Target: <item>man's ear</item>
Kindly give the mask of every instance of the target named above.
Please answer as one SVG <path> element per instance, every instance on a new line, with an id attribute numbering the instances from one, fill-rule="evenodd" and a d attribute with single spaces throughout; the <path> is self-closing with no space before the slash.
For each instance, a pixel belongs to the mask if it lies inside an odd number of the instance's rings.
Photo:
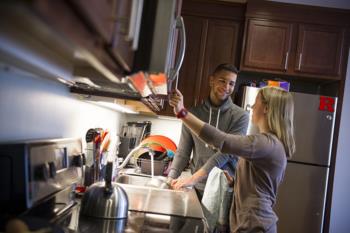
<path id="1" fill-rule="evenodd" d="M 216 78 L 212 75 L 210 75 L 209 78 L 209 86 L 212 87 L 214 82 L 214 78 Z"/>

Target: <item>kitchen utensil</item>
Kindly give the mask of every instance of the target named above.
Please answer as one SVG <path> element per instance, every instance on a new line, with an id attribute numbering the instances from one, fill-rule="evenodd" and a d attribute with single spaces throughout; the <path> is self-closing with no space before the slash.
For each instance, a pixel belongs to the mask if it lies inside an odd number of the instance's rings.
<path id="1" fill-rule="evenodd" d="M 165 136 L 159 135 L 152 135 L 142 140 L 140 144 L 143 145 L 144 145 L 148 144 L 151 149 L 155 151 L 158 151 L 163 152 L 167 151 L 168 155 L 170 153 L 172 154 L 176 152 L 177 147 L 175 143 L 169 138 Z"/>
<path id="2" fill-rule="evenodd" d="M 137 73 L 130 76 L 128 76 L 128 79 L 136 90 L 140 93 L 142 97 L 146 97 L 153 94 L 148 84 L 148 81 L 145 73 L 141 71 Z"/>
<path id="3" fill-rule="evenodd" d="M 167 96 L 168 92 L 167 87 L 167 78 L 165 74 L 163 73 L 150 73 L 148 77 L 149 77 L 150 85 L 152 92 L 156 95 L 162 95 Z"/>
<path id="4" fill-rule="evenodd" d="M 127 218 L 128 214 L 128 198 L 126 193 L 123 188 L 116 183 L 112 182 L 112 177 L 113 163 L 108 161 L 106 168 L 105 182 L 99 182 L 94 184 L 88 188 L 82 200 L 81 205 L 81 214 L 85 216 L 101 218 L 110 219 L 122 219 Z"/>

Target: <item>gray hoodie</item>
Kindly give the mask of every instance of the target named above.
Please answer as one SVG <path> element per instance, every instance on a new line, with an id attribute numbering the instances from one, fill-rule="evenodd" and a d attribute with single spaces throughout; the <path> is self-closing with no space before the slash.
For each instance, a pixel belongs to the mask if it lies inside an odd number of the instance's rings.
<path id="1" fill-rule="evenodd" d="M 202 167 L 209 173 L 214 166 L 220 166 L 224 164 L 230 164 L 234 168 L 237 161 L 237 158 L 230 155 L 218 156 L 221 153 L 210 147 L 189 130 L 186 126 L 183 125 L 180 140 L 169 174 L 170 177 L 175 178 L 179 177 L 181 173 L 187 165 L 190 160 L 191 152 L 193 152 L 193 157 L 190 164 L 190 167 L 192 174 L 194 173 Z M 189 111 L 203 121 L 219 129 L 224 132 L 231 134 L 238 134 L 245 135 L 246 133 L 249 120 L 249 114 L 235 104 L 234 105 L 230 97 L 218 108 L 213 106 L 208 99 L 201 105 L 189 109 Z M 206 179 L 196 185 L 196 188 L 202 191 L 204 190 Z M 215 158 L 219 157 L 222 159 L 218 162 Z M 210 158 L 210 162 L 206 163 Z"/>

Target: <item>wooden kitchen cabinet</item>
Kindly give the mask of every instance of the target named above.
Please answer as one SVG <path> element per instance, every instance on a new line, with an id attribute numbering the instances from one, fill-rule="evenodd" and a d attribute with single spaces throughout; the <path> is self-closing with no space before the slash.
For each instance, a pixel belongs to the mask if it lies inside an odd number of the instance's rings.
<path id="1" fill-rule="evenodd" d="M 105 49 L 105 41 L 100 34 L 96 33 L 90 28 L 86 24 L 73 6 L 67 1 L 54 1 L 36 0 L 29 3 L 28 6 L 35 14 L 50 28 L 50 33 L 54 33 L 58 39 L 64 40 L 67 45 L 73 49 L 77 46 L 89 52 L 114 74 L 118 75 L 122 73 L 121 67 L 109 56 Z M 82 61 L 80 61 L 72 54 L 74 66 L 87 65 Z"/>
<path id="2" fill-rule="evenodd" d="M 248 71 L 262 72 L 314 78 L 340 80 L 342 76 L 342 67 L 346 59 L 344 55 L 345 44 L 345 28 L 349 26 L 345 19 L 349 19 L 347 12 L 327 8 L 261 1 L 252 0 L 248 2 L 247 7 L 245 32 L 243 49 L 240 69 Z"/>
<path id="3" fill-rule="evenodd" d="M 116 8 L 116 4 L 117 0 L 73 0 L 69 2 L 74 6 L 75 6 L 79 15 L 89 24 L 88 26 L 93 30 L 100 34 L 106 42 L 111 42 L 115 24 L 115 20 L 116 16 L 115 14 Z"/>
<path id="4" fill-rule="evenodd" d="M 179 74 L 178 88 L 184 96 L 185 106 L 190 107 L 195 106 L 201 103 L 208 97 L 209 91 L 209 76 L 220 63 L 231 63 L 238 66 L 240 56 L 243 31 L 243 24 L 245 8 L 244 4 L 208 1 L 197 1 L 185 0 L 182 6 L 182 15 L 184 19 L 187 40 L 186 43 L 186 51 L 183 64 Z M 171 108 L 167 107 L 168 111 L 159 114 L 174 116 Z"/>
<path id="5" fill-rule="evenodd" d="M 202 36 L 205 32 L 204 31 L 206 26 L 204 20 L 191 16 L 184 16 L 184 20 L 186 28 L 187 43 L 185 56 L 183 64 L 179 74 L 178 89 L 183 93 L 184 97 L 184 103 L 187 107 L 196 105 L 197 98 L 199 94 L 200 80 L 199 74 L 201 71 L 196 63 L 200 61 L 200 57 L 203 56 L 203 52 L 201 48 L 204 43 Z"/>
<path id="6" fill-rule="evenodd" d="M 215 19 L 211 20 L 208 20 L 206 42 L 204 49 L 203 65 L 202 70 L 201 79 L 198 96 L 197 103 L 201 102 L 207 98 L 210 90 L 209 83 L 209 77 L 217 66 L 218 64 L 223 63 L 230 63 L 235 64 L 238 68 L 238 59 L 239 55 L 240 47 L 238 43 L 241 42 L 240 37 L 241 23 L 228 20 Z"/>
<path id="7" fill-rule="evenodd" d="M 70 3 L 86 24 L 90 30 L 101 37 L 103 45 L 109 53 L 117 62 L 120 67 L 125 71 L 130 72 L 133 64 L 134 52 L 132 49 L 132 40 L 128 40 L 129 27 L 131 16 L 131 10 L 133 1 L 127 0 L 72 0 Z"/>
<path id="8" fill-rule="evenodd" d="M 290 23 L 269 21 L 263 20 L 248 20 L 247 32 L 246 47 L 242 63 L 242 67 L 271 70 L 284 72 L 287 71 L 287 65 L 290 51 L 291 47 L 292 35 L 292 24 Z"/>
<path id="9" fill-rule="evenodd" d="M 342 53 L 344 36 L 344 32 L 343 28 L 319 25 L 300 24 L 298 28 L 298 34 L 297 49 L 295 67 L 295 72 L 316 74 L 334 76 L 340 76 L 340 71 L 341 57 Z"/>
<path id="10" fill-rule="evenodd" d="M 118 62 L 122 66 L 124 70 L 130 72 L 132 68 L 134 59 L 134 55 L 135 51 L 132 49 L 132 45 L 133 41 L 128 38 L 129 31 L 130 27 L 131 13 L 132 5 L 133 1 L 127 0 L 116 0 L 116 7 L 115 24 L 113 36 L 111 42 L 109 46 L 110 51 L 112 55 Z"/>
<path id="11" fill-rule="evenodd" d="M 246 42 L 241 65 L 242 70 L 264 71 L 269 72 L 305 76 L 303 75 L 323 76 L 340 80 L 341 60 L 343 50 L 344 32 L 343 28 L 322 25 L 304 24 L 295 24 L 287 22 L 283 22 L 267 20 L 261 20 L 249 19 L 247 24 L 246 35 Z"/>

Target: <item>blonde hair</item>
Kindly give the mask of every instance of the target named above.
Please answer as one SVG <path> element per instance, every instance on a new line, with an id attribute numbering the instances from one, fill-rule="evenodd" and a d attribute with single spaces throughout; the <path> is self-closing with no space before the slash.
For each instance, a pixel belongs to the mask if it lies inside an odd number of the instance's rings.
<path id="1" fill-rule="evenodd" d="M 277 87 L 265 87 L 259 90 L 259 94 L 261 95 L 262 102 L 267 105 L 267 118 L 268 126 L 271 132 L 277 136 L 277 137 L 283 144 L 288 158 L 291 158 L 295 151 L 294 128 L 294 103 L 292 95 L 288 92 L 281 88 Z"/>

